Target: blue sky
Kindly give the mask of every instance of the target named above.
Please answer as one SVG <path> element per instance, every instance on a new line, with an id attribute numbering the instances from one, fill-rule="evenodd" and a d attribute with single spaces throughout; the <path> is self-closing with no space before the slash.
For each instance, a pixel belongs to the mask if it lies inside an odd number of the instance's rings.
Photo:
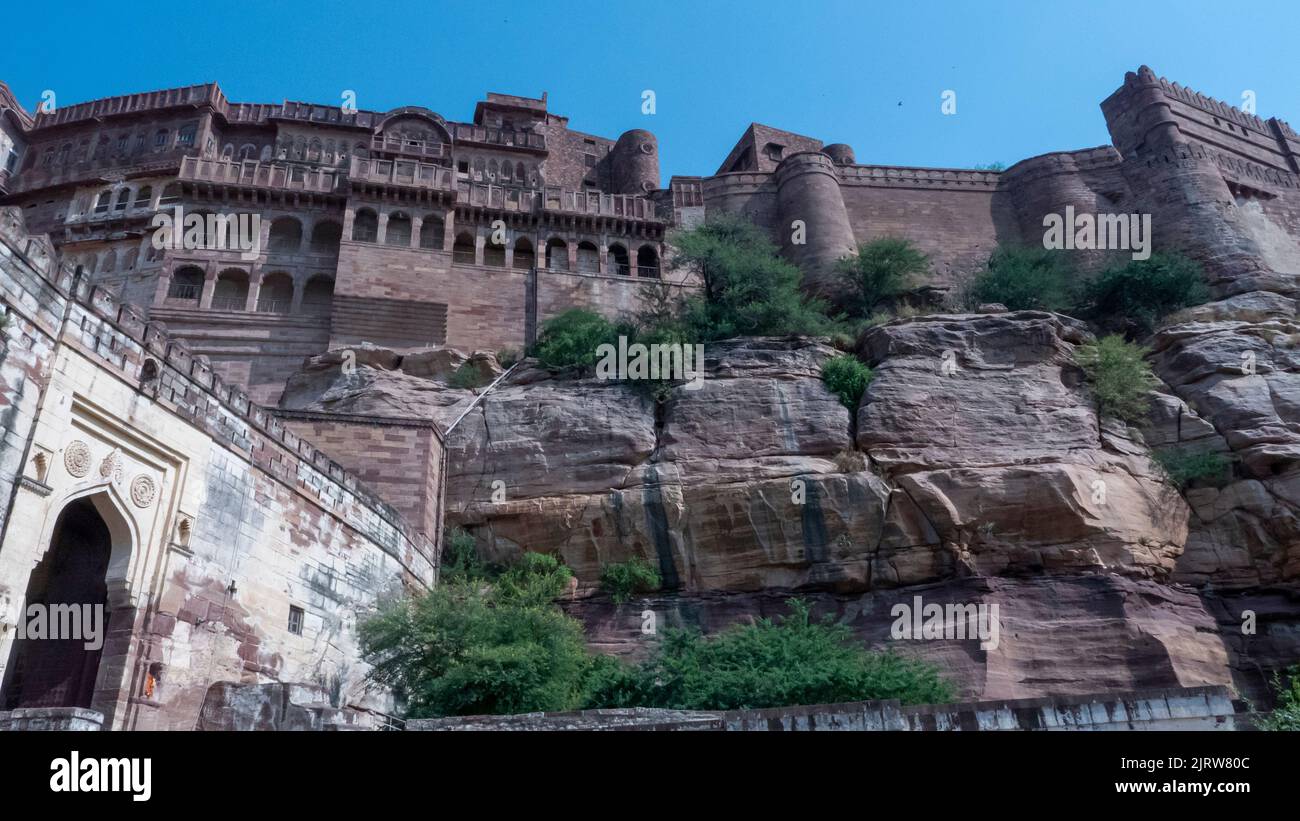
<path id="1" fill-rule="evenodd" d="M 30 110 L 48 88 L 62 105 L 100 97 L 216 80 L 233 101 L 339 103 L 344 89 L 356 90 L 360 108 L 383 110 L 418 103 L 454 120 L 470 120 L 474 104 L 487 90 L 534 96 L 548 90 L 551 110 L 569 116 L 572 128 L 612 137 L 630 128 L 648 128 L 659 136 L 664 183 L 671 174 L 711 174 L 751 120 L 853 146 L 859 163 L 962 167 L 1108 143 L 1098 103 L 1122 82 L 1124 72 L 1146 62 L 1163 75 L 1236 105 L 1245 89 L 1255 91 L 1260 116 L 1278 116 L 1300 127 L 1300 85 L 1294 54 L 1300 26 L 1293 1 L 1156 3 L 1145 0 L 958 2 L 639 0 L 527 2 L 244 2 L 225 1 L 164 6 L 74 3 L 15 4 L 0 14 L 6 42 L 0 54 L 0 75 Z M 956 91 L 957 115 L 941 114 L 941 94 Z M 641 114 L 642 91 L 656 92 L 657 113 Z"/>

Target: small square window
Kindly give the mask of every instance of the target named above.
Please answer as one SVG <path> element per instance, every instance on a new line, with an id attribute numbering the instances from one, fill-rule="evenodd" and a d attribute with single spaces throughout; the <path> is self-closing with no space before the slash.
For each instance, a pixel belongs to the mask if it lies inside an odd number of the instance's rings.
<path id="1" fill-rule="evenodd" d="M 290 633 L 297 635 L 303 635 L 304 610 L 299 607 L 291 605 L 289 610 L 288 629 Z"/>

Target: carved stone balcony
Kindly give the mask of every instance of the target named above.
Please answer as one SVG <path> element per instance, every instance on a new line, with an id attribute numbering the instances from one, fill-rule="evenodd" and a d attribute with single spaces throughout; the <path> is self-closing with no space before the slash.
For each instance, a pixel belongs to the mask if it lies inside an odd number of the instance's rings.
<path id="1" fill-rule="evenodd" d="M 232 186 L 329 194 L 339 190 L 344 179 L 343 174 L 337 169 L 283 163 L 186 157 L 182 162 L 179 178 L 183 180 L 219 183 Z"/>
<path id="2" fill-rule="evenodd" d="M 389 160 L 352 157 L 349 177 L 353 181 L 421 189 L 454 191 L 455 187 L 453 171 L 443 166 L 411 160 Z"/>

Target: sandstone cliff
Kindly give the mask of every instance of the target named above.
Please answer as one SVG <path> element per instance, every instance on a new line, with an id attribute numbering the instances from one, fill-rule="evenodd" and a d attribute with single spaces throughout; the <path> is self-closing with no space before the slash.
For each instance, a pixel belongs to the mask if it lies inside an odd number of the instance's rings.
<path id="1" fill-rule="evenodd" d="M 1263 671 L 1300 658 L 1298 427 L 1294 304 L 1280 293 L 1251 293 L 1199 307 L 1156 336 L 1152 360 L 1163 382 L 1145 427 L 1100 420 L 1071 351 L 1091 334 L 1075 319 L 1039 312 L 938 315 L 891 322 L 865 333 L 856 352 L 877 374 L 853 414 L 820 382 L 820 364 L 838 352 L 814 340 L 758 338 L 711 344 L 701 389 L 677 388 L 661 406 L 621 384 L 563 378 L 523 363 L 481 400 L 448 435 L 448 518 L 474 534 L 484 555 L 503 561 L 525 549 L 557 553 L 582 583 L 569 609 L 586 623 L 593 646 L 612 652 L 637 654 L 647 645 L 646 610 L 657 625 L 694 624 L 708 630 L 775 612 L 794 590 L 874 644 L 922 654 L 944 665 L 968 696 L 1006 698 L 1173 685 L 1228 684 L 1255 694 Z M 454 420 L 473 398 L 418 365 L 421 355 L 370 350 L 345 380 L 334 353 L 316 358 L 285 393 L 294 407 Z M 996 648 L 968 640 L 890 641 L 891 609 L 918 596 L 927 603 L 998 604 L 1002 636 Z M 1236 457 L 1235 477 L 1224 487 L 1175 488 L 1154 462 L 1152 449 L 1213 449 Z M 658 566 L 665 583 L 661 594 L 618 607 L 595 590 L 602 566 L 640 555 Z M 1253 373 L 1240 368 L 1246 350 L 1255 352 Z M 1254 614 L 1254 633 L 1242 631 L 1247 611 Z"/>

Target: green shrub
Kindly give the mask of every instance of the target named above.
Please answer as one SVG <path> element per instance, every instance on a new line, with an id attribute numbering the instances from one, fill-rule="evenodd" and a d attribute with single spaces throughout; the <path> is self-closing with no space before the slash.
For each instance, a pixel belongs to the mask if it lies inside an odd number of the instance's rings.
<path id="1" fill-rule="evenodd" d="M 673 238 L 677 250 L 673 265 L 698 277 L 702 289 L 683 300 L 679 319 L 687 336 L 694 341 L 711 341 L 743 336 L 802 334 L 823 335 L 833 328 L 823 301 L 805 298 L 800 289 L 801 271 L 779 256 L 776 248 L 756 226 L 740 217 L 724 215 L 712 219 L 696 228 L 680 232 Z"/>
<path id="2" fill-rule="evenodd" d="M 874 375 L 871 369 L 852 356 L 839 356 L 828 359 L 822 366 L 821 377 L 828 390 L 835 394 L 850 411 L 856 412 L 861 397 Z"/>
<path id="3" fill-rule="evenodd" d="M 479 557 L 475 537 L 460 528 L 454 528 L 447 533 L 439 565 L 439 578 L 444 581 L 486 578 L 493 574 L 493 569 Z"/>
<path id="4" fill-rule="evenodd" d="M 1155 459 L 1171 483 L 1182 489 L 1195 481 L 1220 487 L 1227 483 L 1231 477 L 1230 470 L 1231 462 L 1224 454 L 1210 451 L 1170 450 L 1155 451 Z"/>
<path id="5" fill-rule="evenodd" d="M 467 360 L 453 372 L 448 383 L 451 387 L 466 390 L 472 390 L 480 387 L 483 381 L 479 370 Z"/>
<path id="6" fill-rule="evenodd" d="M 608 593 L 615 603 L 624 603 L 631 599 L 633 595 L 652 592 L 658 589 L 662 583 L 659 573 L 643 558 L 638 556 L 621 563 L 611 563 L 603 566 L 600 579 L 601 589 Z"/>
<path id="7" fill-rule="evenodd" d="M 844 282 L 854 295 L 854 313 L 862 317 L 869 317 L 877 304 L 896 297 L 910 288 L 917 278 L 929 270 L 928 258 L 907 239 L 886 237 L 859 245 L 856 253 L 839 261 L 838 270 Z"/>
<path id="8" fill-rule="evenodd" d="M 549 320 L 545 323 L 535 345 L 534 353 L 543 367 L 558 371 L 574 371 L 580 373 L 588 373 L 593 370 L 599 358 L 597 350 L 600 345 L 608 343 L 617 345 L 619 330 L 613 323 L 593 311 L 580 308 L 572 308 Z"/>
<path id="9" fill-rule="evenodd" d="M 709 710 L 744 709 L 878 699 L 897 699 L 907 704 L 944 702 L 953 698 L 953 689 L 931 665 L 896 654 L 869 652 L 855 641 L 847 626 L 811 620 L 809 607 L 798 599 L 790 601 L 790 615 L 732 627 L 707 639 L 694 630 L 667 629 L 651 657 L 637 670 L 603 670 L 599 688 L 589 692 L 588 706 L 650 706 L 678 709 Z"/>
<path id="10" fill-rule="evenodd" d="M 1075 359 L 1084 371 L 1090 383 L 1101 414 L 1130 422 L 1137 422 L 1143 419 L 1149 407 L 1150 392 L 1157 382 L 1144 358 L 1147 349 L 1125 341 L 1120 335 L 1109 335 L 1096 342 L 1080 345 L 1075 351 Z"/>
<path id="11" fill-rule="evenodd" d="M 547 597 L 568 585 L 568 574 L 553 558 L 528 554 L 494 582 L 452 577 L 428 592 L 384 603 L 376 614 L 361 621 L 359 631 L 362 650 L 371 667 L 371 678 L 407 696 L 409 717 L 419 717 L 575 709 L 585 700 L 590 659 L 580 624 L 563 614 Z"/>
<path id="12" fill-rule="evenodd" d="M 1073 292 L 1076 275 L 1065 254 L 1042 248 L 1008 246 L 996 248 L 983 270 L 977 273 L 970 285 L 969 303 L 1001 303 L 1011 310 L 1035 310 L 1068 311 L 1074 303 Z"/>
<path id="13" fill-rule="evenodd" d="M 1272 712 L 1268 714 L 1261 714 L 1251 705 L 1250 710 L 1253 722 L 1258 729 L 1266 731 L 1300 731 L 1300 665 L 1294 665 L 1285 671 L 1285 678 L 1275 671 L 1271 681 L 1276 703 Z"/>
<path id="14" fill-rule="evenodd" d="M 1105 330 L 1126 333 L 1130 338 L 1151 333 L 1160 319 L 1176 311 L 1206 301 L 1209 297 L 1202 270 L 1198 264 L 1182 256 L 1170 254 L 1155 254 L 1146 260 L 1131 260 L 1122 265 L 1107 268 L 1085 286 L 1083 312 Z"/>

